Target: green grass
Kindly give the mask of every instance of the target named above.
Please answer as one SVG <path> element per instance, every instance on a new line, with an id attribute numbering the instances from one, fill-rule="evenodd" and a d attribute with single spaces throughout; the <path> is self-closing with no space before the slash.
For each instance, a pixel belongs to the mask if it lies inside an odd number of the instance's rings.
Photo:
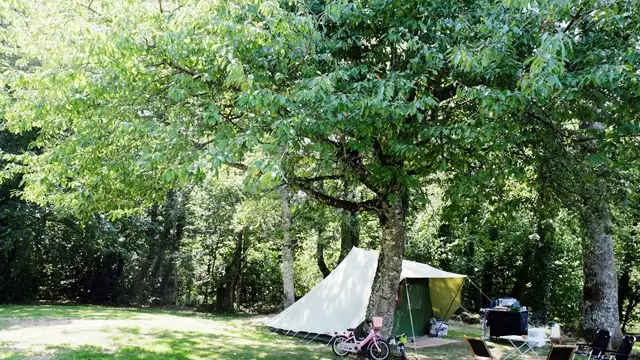
<path id="1" fill-rule="evenodd" d="M 298 339 L 287 338 L 270 332 L 264 327 L 253 325 L 247 316 L 215 315 L 201 314 L 189 311 L 157 309 L 126 309 L 86 306 L 0 306 L 0 322 L 4 325 L 0 330 L 9 331 L 16 329 L 24 331 L 30 327 L 64 326 L 61 330 L 54 331 L 52 336 L 66 336 L 63 341 L 69 338 L 69 329 L 74 325 L 67 322 L 56 322 L 55 319 L 82 320 L 84 324 L 96 320 L 115 320 L 115 326 L 107 326 L 99 331 L 99 341 L 108 340 L 106 346 L 61 344 L 41 346 L 37 344 L 26 350 L 15 350 L 12 344 L 0 343 L 0 360 L 37 359 L 43 358 L 60 360 L 81 359 L 119 359 L 126 360 L 159 359 L 191 360 L 200 359 L 261 359 L 270 360 L 293 359 L 327 360 L 332 358 L 330 349 L 317 342 L 305 347 Z M 175 331 L 175 323 L 186 320 L 184 331 Z M 199 330 L 188 331 L 190 325 L 197 325 Z M 80 339 L 87 334 L 81 331 L 77 335 Z M 124 326 L 117 326 L 120 320 Z M 0 340 L 4 334 L 0 331 Z M 132 325 L 139 322 L 141 326 Z M 145 326 L 146 321 L 151 325 Z"/>
<path id="2" fill-rule="evenodd" d="M 200 313 L 189 310 L 164 308 L 121 308 L 85 305 L 80 306 L 74 305 L 11 305 L 9 306 L 0 306 L 0 327 L 4 318 L 54 319 L 138 319 L 147 315 L 158 315 L 160 314 L 187 317 L 218 319 L 233 319 L 247 317 L 249 315 L 235 314 L 212 314 Z"/>
<path id="3" fill-rule="evenodd" d="M 183 310 L 153 309 L 129 309 L 88 306 L 0 306 L 0 345 L 0 360 L 73 360 L 77 359 L 162 360 L 232 359 L 243 360 L 255 359 L 274 360 L 325 360 L 334 359 L 330 348 L 319 343 L 307 345 L 296 338 L 286 337 L 272 333 L 258 323 L 256 318 L 246 316 L 202 314 Z M 453 344 L 419 350 L 419 360 L 463 359 L 470 357 L 466 344 L 460 341 Z M 471 326 L 451 323 L 448 339 L 462 340 L 464 336 L 481 337 L 483 332 L 480 326 Z M 499 357 L 510 351 L 510 345 L 502 343 L 489 343 L 492 352 Z M 414 351 L 408 343 L 407 348 L 411 358 L 415 358 Z M 19 332 L 12 342 L 7 340 L 9 334 Z M 45 339 L 35 336 L 28 340 L 30 334 L 41 334 Z M 541 355 L 546 354 L 548 349 L 538 349 Z"/>

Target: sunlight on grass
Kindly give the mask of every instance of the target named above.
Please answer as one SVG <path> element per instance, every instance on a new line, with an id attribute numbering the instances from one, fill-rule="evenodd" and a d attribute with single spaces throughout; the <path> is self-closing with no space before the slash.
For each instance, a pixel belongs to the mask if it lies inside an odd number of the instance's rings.
<path id="1" fill-rule="evenodd" d="M 140 310 L 82 306 L 1 306 L 0 311 L 0 321 L 8 321 L 13 325 L 3 334 L 19 332 L 15 342 L 25 346 L 23 333 L 46 330 L 46 338 L 38 337 L 32 347 L 4 353 L 2 359 L 29 359 L 26 351 L 36 351 L 37 355 L 51 355 L 53 359 L 211 359 L 292 359 L 327 360 L 333 358 L 330 348 L 317 343 L 306 346 L 297 339 L 285 337 L 271 333 L 263 327 L 252 325 L 246 316 L 218 315 L 207 315 L 184 311 L 146 309 Z M 99 339 L 97 345 L 91 342 Z"/>
<path id="2" fill-rule="evenodd" d="M 0 360 L 70 360 L 74 359 L 169 360 L 229 359 L 240 360 L 258 359 L 271 360 L 324 360 L 335 359 L 329 347 L 316 342 L 307 345 L 298 338 L 274 334 L 259 324 L 261 319 L 255 317 L 209 314 L 202 314 L 181 310 L 144 309 L 140 310 L 84 306 L 0 306 L 0 337 L 4 342 L 0 344 Z M 417 359 L 428 360 L 460 359 L 469 358 L 470 354 L 466 344 L 462 341 L 464 336 L 482 337 L 482 328 L 478 325 L 467 325 L 451 322 L 447 339 L 458 340 L 457 343 L 419 350 Z M 513 349 L 507 342 L 488 342 L 491 351 L 497 358 L 505 355 Z M 410 358 L 416 359 L 414 349 L 407 343 L 407 348 Z M 548 347 L 535 350 L 543 357 L 548 353 Z M 14 342 L 7 341 L 12 335 Z"/>
<path id="3" fill-rule="evenodd" d="M 138 317 L 141 312 L 134 309 L 121 309 L 96 306 L 63 306 L 41 305 L 14 305 L 10 306 L 0 306 L 0 318 L 19 318 L 40 319 L 44 318 L 55 319 L 62 318 L 85 319 L 132 319 Z"/>

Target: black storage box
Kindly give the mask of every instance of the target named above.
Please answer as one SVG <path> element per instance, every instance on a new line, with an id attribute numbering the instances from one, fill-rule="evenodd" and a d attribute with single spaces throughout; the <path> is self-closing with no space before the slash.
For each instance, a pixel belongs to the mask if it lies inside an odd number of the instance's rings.
<path id="1" fill-rule="evenodd" d="M 513 311 L 503 311 L 489 310 L 487 317 L 491 337 L 494 337 L 510 335 L 528 335 L 528 312 L 526 311 L 517 312 Z"/>

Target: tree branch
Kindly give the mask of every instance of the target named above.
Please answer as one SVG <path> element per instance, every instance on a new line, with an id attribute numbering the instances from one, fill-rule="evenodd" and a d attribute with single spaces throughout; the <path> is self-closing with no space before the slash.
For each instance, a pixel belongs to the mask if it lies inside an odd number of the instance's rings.
<path id="1" fill-rule="evenodd" d="M 209 80 L 203 77 L 206 74 L 199 73 L 180 64 L 172 60 L 162 60 L 161 62 L 151 65 L 154 66 L 164 65 L 181 73 L 189 75 L 195 79 L 198 79 L 203 82 L 210 85 L 217 85 L 215 81 Z M 156 46 L 153 43 L 152 46 Z"/>
<path id="2" fill-rule="evenodd" d="M 350 211 L 354 211 L 379 210 L 379 198 L 360 202 L 356 202 L 345 200 L 328 195 L 309 186 L 303 183 L 291 181 L 289 184 L 320 202 L 333 207 L 344 209 Z"/>
<path id="3" fill-rule="evenodd" d="M 577 19 L 581 16 L 582 8 L 583 7 L 580 7 L 567 25 L 563 30 L 563 34 L 564 33 L 568 32 L 575 23 Z"/>
<path id="4" fill-rule="evenodd" d="M 343 179 L 344 175 L 337 174 L 335 175 L 325 175 L 308 178 L 287 177 L 288 180 L 296 182 L 304 183 L 308 183 L 327 180 L 336 180 Z"/>
<path id="5" fill-rule="evenodd" d="M 91 7 L 93 3 L 94 0 L 91 0 L 88 5 L 86 5 L 80 2 L 78 4 L 83 7 L 89 10 L 95 14 L 98 15 L 100 15 L 100 13 L 99 13 Z"/>
<path id="6" fill-rule="evenodd" d="M 244 164 L 236 162 L 226 162 L 225 164 L 228 166 L 235 168 L 239 170 L 246 171 L 248 168 L 248 166 Z"/>
<path id="7" fill-rule="evenodd" d="M 358 175 L 358 180 L 370 190 L 376 194 L 381 195 L 383 191 L 371 181 L 369 172 L 364 165 L 360 154 L 358 151 L 346 148 L 345 142 L 338 142 L 327 138 L 323 138 L 320 140 L 331 145 L 336 148 L 336 156 L 341 159 L 355 171 Z"/>
<path id="8" fill-rule="evenodd" d="M 337 175 L 327 175 L 307 179 L 291 178 L 286 179 L 289 185 L 305 193 L 320 202 L 333 207 L 340 208 L 350 211 L 354 211 L 377 210 L 379 207 L 379 199 L 377 198 L 360 202 L 356 202 L 342 199 L 328 195 L 320 191 L 315 189 L 309 185 L 310 182 L 323 180 L 326 179 L 338 179 L 343 176 Z M 248 166 L 244 164 L 236 162 L 227 162 L 226 165 L 243 171 L 247 170 Z"/>

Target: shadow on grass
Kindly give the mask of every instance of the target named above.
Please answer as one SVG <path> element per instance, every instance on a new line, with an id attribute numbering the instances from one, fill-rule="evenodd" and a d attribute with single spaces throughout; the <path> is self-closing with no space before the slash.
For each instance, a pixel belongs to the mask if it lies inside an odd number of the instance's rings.
<path id="1" fill-rule="evenodd" d="M 161 360 L 224 359 L 247 360 L 251 359 L 278 360 L 291 360 L 295 359 L 316 360 L 326 360 L 333 359 L 331 351 L 328 347 L 315 344 L 306 346 L 294 339 L 287 338 L 272 334 L 265 330 L 244 329 L 244 332 L 225 335 L 205 334 L 197 332 L 180 332 L 158 331 L 143 333 L 147 336 L 144 344 L 133 343 L 122 347 L 114 352 L 109 352 L 97 347 L 82 347 L 78 348 L 60 347 L 55 347 L 56 353 L 54 359 L 59 360 L 84 359 L 106 359 L 137 360 L 156 359 Z M 129 328 L 119 329 L 120 333 L 128 333 L 134 335 L 141 334 L 138 330 Z"/>

